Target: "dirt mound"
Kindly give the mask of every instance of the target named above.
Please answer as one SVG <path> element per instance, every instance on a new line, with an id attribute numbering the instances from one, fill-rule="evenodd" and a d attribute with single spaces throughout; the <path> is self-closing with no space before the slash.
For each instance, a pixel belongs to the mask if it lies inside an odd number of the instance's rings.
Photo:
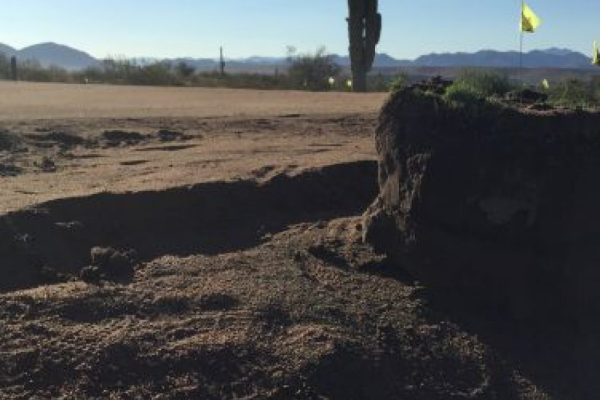
<path id="1" fill-rule="evenodd" d="M 485 298 L 506 305 L 521 317 L 543 312 L 568 318 L 594 316 L 600 308 L 598 260 L 600 256 L 600 207 L 600 191 L 596 182 L 600 174 L 600 113 L 558 111 L 542 113 L 485 103 L 462 107 L 447 103 L 442 97 L 409 88 L 393 96 L 383 109 L 377 131 L 380 196 L 366 215 L 365 236 L 367 241 L 398 260 L 418 279 L 432 287 L 477 291 Z"/>
<path id="2" fill-rule="evenodd" d="M 106 280 L 113 281 L 128 281 L 132 278 L 134 271 L 134 267 L 136 263 L 136 256 L 135 251 L 121 251 L 111 248 L 94 247 L 91 251 L 91 265 L 82 269 L 80 275 L 83 281 L 90 283 L 99 283 Z"/>
<path id="3" fill-rule="evenodd" d="M 0 177 L 13 177 L 19 175 L 23 170 L 19 167 L 9 163 L 0 163 Z"/>
<path id="4" fill-rule="evenodd" d="M 157 132 L 157 137 L 158 137 L 160 141 L 164 142 L 177 141 L 187 140 L 191 138 L 191 136 L 185 134 L 185 133 L 168 129 L 162 129 Z"/>
<path id="5" fill-rule="evenodd" d="M 376 196 L 376 162 L 364 161 L 309 170 L 297 175 L 276 175 L 266 182 L 242 181 L 208 183 L 156 192 L 144 192 L 124 194 L 99 194 L 84 198 L 63 199 L 43 204 L 33 209 L 9 214 L 0 218 L 0 245 L 1 273 L 7 278 L 0 281 L 0 291 L 28 287 L 45 283 L 43 270 L 53 270 L 65 276 L 78 276 L 82 268 L 90 265 L 90 250 L 96 246 L 136 250 L 141 260 L 148 260 L 164 254 L 215 254 L 249 247 L 260 243 L 264 235 L 282 230 L 289 224 L 360 213 Z"/>
<path id="6" fill-rule="evenodd" d="M 74 134 L 69 133 L 61 131 L 52 131 L 47 133 L 31 135 L 26 135 L 27 138 L 32 141 L 35 145 L 39 147 L 58 146 L 64 149 L 70 149 L 77 146 L 85 145 L 88 142 L 83 138 Z"/>
<path id="7" fill-rule="evenodd" d="M 4 130 L 0 130 L 0 151 L 13 152 L 21 148 L 22 140 L 16 135 Z"/>
<path id="8" fill-rule="evenodd" d="M 543 399 L 544 387 L 536 387 L 512 365 L 504 362 L 497 352 L 444 317 L 427 313 L 418 289 L 393 279 L 383 278 L 359 272 L 361 263 L 378 258 L 365 247 L 344 238 L 357 235 L 356 219 L 340 219 L 329 222 L 303 223 L 282 231 L 256 247 L 229 253 L 186 257 L 165 256 L 137 268 L 134 282 L 125 286 L 107 284 L 100 286 L 74 283 L 9 294 L 0 295 L 0 398 L 126 398 L 215 399 L 251 398 L 264 399 L 409 399 L 422 400 L 451 399 Z M 316 242 L 324 243 L 345 264 L 326 262 L 310 254 L 309 249 Z"/>
<path id="9" fill-rule="evenodd" d="M 107 130 L 102 133 L 101 138 L 102 141 L 106 146 L 113 147 L 124 145 L 135 145 L 141 142 L 148 137 L 138 132 L 134 132 L 119 130 Z"/>

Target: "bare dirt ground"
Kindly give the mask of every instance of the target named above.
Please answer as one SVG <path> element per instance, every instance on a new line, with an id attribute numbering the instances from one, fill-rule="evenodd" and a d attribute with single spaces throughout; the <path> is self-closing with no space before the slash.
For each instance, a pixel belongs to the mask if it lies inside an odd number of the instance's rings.
<path id="1" fill-rule="evenodd" d="M 269 91 L 199 88 L 167 88 L 97 85 L 78 85 L 0 82 L 0 120 L 59 118 L 120 118 L 173 117 L 258 116 L 273 116 L 289 114 L 329 114 L 368 113 L 377 112 L 386 94 L 376 93 L 358 95 L 349 93 L 312 93 L 293 91 Z"/>
<path id="2" fill-rule="evenodd" d="M 556 343 L 531 345 L 537 333 L 502 323 L 474 301 L 459 305 L 427 290 L 360 241 L 361 214 L 377 194 L 377 168 L 372 133 L 382 96 L 213 90 L 2 84 L 0 107 L 0 398 L 213 399 L 524 399 L 579 398 L 581 386 L 574 377 L 555 375 L 565 357 L 548 357 L 548 347 L 559 353 Z"/>

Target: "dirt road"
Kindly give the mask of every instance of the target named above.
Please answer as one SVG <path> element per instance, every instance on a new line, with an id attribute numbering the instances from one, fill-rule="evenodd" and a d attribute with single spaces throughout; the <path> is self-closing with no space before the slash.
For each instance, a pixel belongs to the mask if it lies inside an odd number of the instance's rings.
<path id="1" fill-rule="evenodd" d="M 33 119 L 106 118 L 191 117 L 240 116 L 248 117 L 265 116 L 275 116 L 289 114 L 332 114 L 373 113 L 377 111 L 386 95 L 381 93 L 367 94 L 337 93 L 315 93 L 295 91 L 270 91 L 200 88 L 174 88 L 126 86 L 0 82 L 0 120 Z"/>
<path id="2" fill-rule="evenodd" d="M 380 94 L 319 93 L 188 88 L 166 88 L 83 85 L 13 83 L 1 82 L 0 90 L 7 93 L 0 97 L 0 177 L 2 184 L 0 195 L 0 214 L 49 200 L 107 191 L 111 192 L 155 190 L 210 181 L 253 177 L 261 179 L 282 172 L 289 172 L 347 161 L 374 159 L 374 150 L 371 138 L 376 112 L 384 97 Z"/>

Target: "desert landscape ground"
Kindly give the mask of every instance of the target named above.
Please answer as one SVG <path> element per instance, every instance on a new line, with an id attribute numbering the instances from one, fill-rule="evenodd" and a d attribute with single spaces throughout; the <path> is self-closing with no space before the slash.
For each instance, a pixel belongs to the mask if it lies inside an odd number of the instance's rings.
<path id="1" fill-rule="evenodd" d="M 587 368 L 568 342 L 557 341 L 518 321 L 508 322 L 474 300 L 457 299 L 455 294 L 432 292 L 361 241 L 361 215 L 377 195 L 377 164 L 373 130 L 386 94 L 345 94 L 47 84 L 0 83 L 0 113 L 0 347 L 0 398 L 213 399 L 517 399 L 586 398 L 592 379 L 578 372 Z M 543 327 L 558 332 L 562 325 Z"/>

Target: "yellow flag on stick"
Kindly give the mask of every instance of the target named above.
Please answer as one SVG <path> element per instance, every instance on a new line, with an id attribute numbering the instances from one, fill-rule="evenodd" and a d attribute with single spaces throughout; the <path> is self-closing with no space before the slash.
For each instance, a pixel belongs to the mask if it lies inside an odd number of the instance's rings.
<path id="1" fill-rule="evenodd" d="M 600 66 L 600 50 L 596 41 L 594 41 L 594 45 L 593 54 L 592 64 L 595 65 Z"/>
<path id="2" fill-rule="evenodd" d="M 541 25 L 542 21 L 528 5 L 524 1 L 522 4 L 521 21 L 520 28 L 522 32 L 534 33 L 539 26 Z"/>
<path id="3" fill-rule="evenodd" d="M 542 83 L 542 87 L 547 90 L 551 89 L 550 88 L 550 84 L 548 80 L 547 79 L 543 79 Z"/>

